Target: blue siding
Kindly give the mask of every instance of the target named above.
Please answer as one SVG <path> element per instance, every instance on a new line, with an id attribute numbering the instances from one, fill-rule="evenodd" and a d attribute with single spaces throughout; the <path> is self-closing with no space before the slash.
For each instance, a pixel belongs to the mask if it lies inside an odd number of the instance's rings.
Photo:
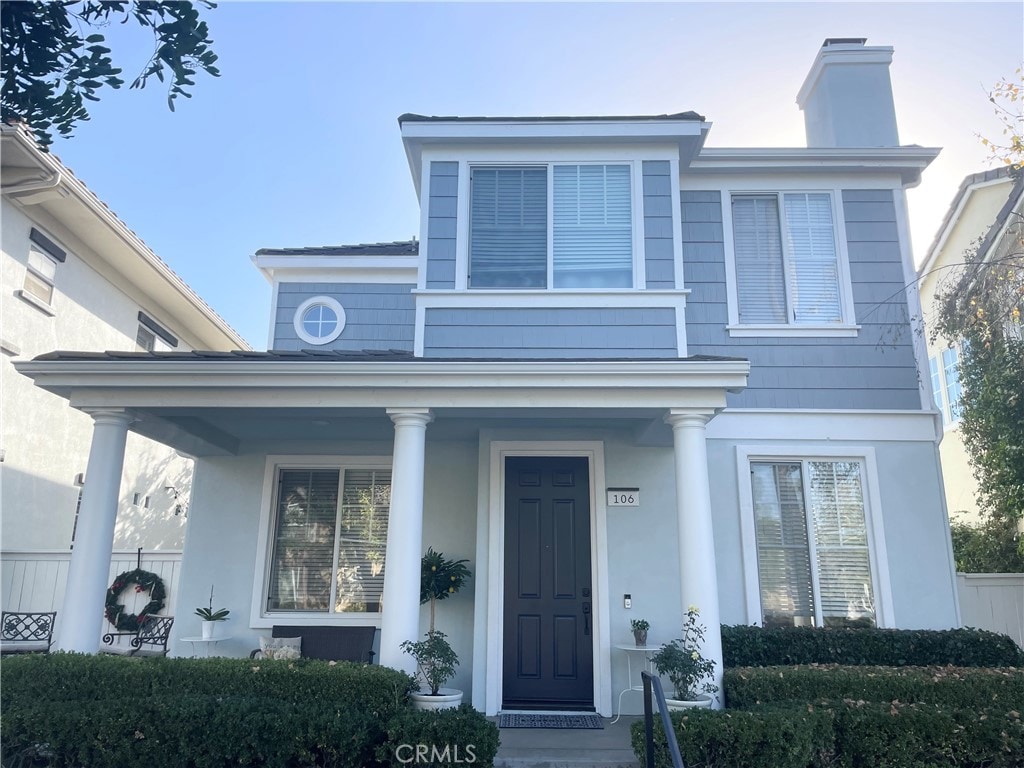
<path id="1" fill-rule="evenodd" d="M 645 248 L 645 272 L 646 286 L 650 289 L 671 289 L 675 287 L 673 243 L 673 228 L 670 175 L 670 165 L 668 161 L 644 161 L 642 165 L 643 175 L 643 217 Z"/>
<path id="2" fill-rule="evenodd" d="M 413 350 L 415 315 L 414 301 L 411 292 L 415 286 L 408 284 L 302 283 L 282 283 L 278 290 L 273 349 L 294 350 L 307 348 L 349 350 Z M 315 296 L 328 296 L 338 301 L 346 312 L 346 325 L 339 338 L 329 344 L 316 346 L 308 344 L 297 337 L 293 323 L 296 309 L 307 299 Z"/>
<path id="3" fill-rule="evenodd" d="M 450 308 L 427 310 L 425 320 L 424 357 L 526 358 L 675 357 L 677 353 L 674 308 L 621 308 L 611 309 L 589 308 Z"/>
<path id="4" fill-rule="evenodd" d="M 903 288 L 903 273 L 892 193 L 887 190 L 855 190 L 842 193 L 856 320 L 863 327 L 855 338 L 730 338 L 728 332 L 724 241 L 722 236 L 721 195 L 717 192 L 682 192 L 682 202 L 684 282 L 691 291 L 686 308 L 689 353 L 747 357 L 751 363 L 749 387 L 741 393 L 728 395 L 732 407 L 774 408 L 917 409 L 921 407 L 911 331 Z"/>
<path id="5" fill-rule="evenodd" d="M 455 287 L 455 269 L 457 222 L 458 163 L 451 161 L 431 162 L 428 209 L 426 284 L 428 288 L 450 289 Z"/>

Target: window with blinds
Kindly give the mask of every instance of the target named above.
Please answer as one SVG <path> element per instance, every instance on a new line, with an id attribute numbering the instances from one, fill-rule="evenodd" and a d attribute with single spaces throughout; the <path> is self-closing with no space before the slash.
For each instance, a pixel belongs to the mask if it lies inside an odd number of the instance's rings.
<path id="1" fill-rule="evenodd" d="M 633 258 L 632 166 L 628 164 L 608 165 L 593 164 L 577 165 L 554 164 L 540 167 L 499 167 L 477 166 L 471 167 L 469 286 L 475 288 L 602 288 L 631 287 L 633 283 Z M 551 195 L 549 216 L 549 171 Z"/>
<path id="2" fill-rule="evenodd" d="M 281 469 L 279 473 L 267 605 L 269 612 L 317 612 L 322 613 L 379 612 L 382 600 L 391 478 L 390 469 Z"/>
<path id="3" fill-rule="evenodd" d="M 631 287 L 633 275 L 631 167 L 627 165 L 560 165 L 554 167 L 553 188 L 553 280 L 555 288 L 598 288 Z"/>
<path id="4" fill-rule="evenodd" d="M 735 195 L 732 199 L 732 211 L 739 323 L 745 324 L 790 324 L 823 325 L 838 323 L 843 320 L 838 257 L 830 194 L 824 193 L 785 193 L 783 194 Z"/>
<path id="5" fill-rule="evenodd" d="M 544 288 L 547 284 L 547 169 L 543 167 L 472 167 L 471 172 L 470 252 L 470 286 L 477 288 Z"/>
<path id="6" fill-rule="evenodd" d="M 763 626 L 875 626 L 874 588 L 872 583 L 860 461 L 752 462 L 750 466 Z"/>

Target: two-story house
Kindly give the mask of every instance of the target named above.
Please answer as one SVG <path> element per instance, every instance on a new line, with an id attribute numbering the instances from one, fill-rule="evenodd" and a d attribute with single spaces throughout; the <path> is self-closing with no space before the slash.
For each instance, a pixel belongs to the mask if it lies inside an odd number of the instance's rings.
<path id="1" fill-rule="evenodd" d="M 79 500 L 87 481 L 92 422 L 88 415 L 37 387 L 15 370 L 14 363 L 56 350 L 144 350 L 235 349 L 248 346 L 217 314 L 53 154 L 43 151 L 24 124 L 0 125 L 2 148 L 2 231 L 0 321 L 0 498 L 3 577 L 0 602 L 5 610 L 59 610 L 71 549 L 78 541 Z M 179 553 L 165 556 L 177 562 L 183 545 L 192 474 L 192 459 L 161 443 L 135 434 L 128 439 L 119 487 L 114 538 L 106 547 L 134 552 L 138 548 Z"/>
<path id="2" fill-rule="evenodd" d="M 486 713 L 515 708 L 592 709 L 608 716 L 628 682 L 623 643 L 632 617 L 649 620 L 651 644 L 675 637 L 690 604 L 710 629 L 705 651 L 722 666 L 719 624 L 949 628 L 958 624 L 954 576 L 937 457 L 938 416 L 921 373 L 927 360 L 909 319 L 919 313 L 904 198 L 938 150 L 899 145 L 888 69 L 893 49 L 830 39 L 819 52 L 797 99 L 806 116 L 808 147 L 787 149 L 710 149 L 703 146 L 712 124 L 694 112 L 649 116 L 493 118 L 401 116 L 398 124 L 423 215 L 417 241 L 354 246 L 260 250 L 253 260 L 273 284 L 272 352 L 227 354 L 50 355 L 19 367 L 39 385 L 93 411 L 95 474 L 113 477 L 120 471 L 116 452 L 130 426 L 199 457 L 183 565 L 182 601 L 202 605 L 213 582 L 219 601 L 234 612 L 224 651 L 241 656 L 274 624 L 372 624 L 380 627 L 380 663 L 412 670 L 399 644 L 422 634 L 418 567 L 426 546 L 471 561 L 472 588 L 439 606 L 437 621 L 463 660 L 455 682 Z M 109 513 L 111 498 L 100 486 L 82 501 L 97 527 Z M 92 651 L 96 633 L 88 628 L 60 636 L 63 648 Z M 78 595 L 97 606 L 105 584 L 98 577 Z"/>

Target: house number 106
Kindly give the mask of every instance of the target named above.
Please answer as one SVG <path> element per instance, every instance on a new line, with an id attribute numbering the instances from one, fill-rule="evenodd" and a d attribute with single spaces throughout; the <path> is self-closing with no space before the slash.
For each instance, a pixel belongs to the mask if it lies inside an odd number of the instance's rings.
<path id="1" fill-rule="evenodd" d="M 639 506 L 640 500 L 638 488 L 609 488 L 607 491 L 607 506 Z"/>

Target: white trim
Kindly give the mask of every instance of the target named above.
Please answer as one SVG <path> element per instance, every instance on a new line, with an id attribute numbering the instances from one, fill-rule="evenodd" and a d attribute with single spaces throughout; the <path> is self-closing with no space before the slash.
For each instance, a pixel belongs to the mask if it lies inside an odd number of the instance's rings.
<path id="1" fill-rule="evenodd" d="M 818 188 L 788 185 L 784 188 L 767 189 L 762 186 L 751 187 L 735 185 L 721 189 L 722 202 L 723 238 L 726 267 L 728 323 L 726 327 L 730 337 L 856 337 L 861 327 L 856 321 L 844 218 L 842 211 L 842 190 L 839 186 Z M 781 324 L 741 324 L 739 320 L 736 257 L 732 213 L 732 201 L 735 196 L 776 196 L 783 255 L 787 316 L 792 312 L 792 259 L 788 250 L 785 208 L 785 194 L 827 194 L 830 202 L 838 279 L 838 292 L 841 322 L 824 324 L 808 324 L 792 322 Z"/>
<path id="2" fill-rule="evenodd" d="M 477 570 L 487 574 L 486 581 L 479 581 L 474 614 L 474 636 L 479 637 L 482 632 L 486 639 L 484 646 L 474 643 L 474 680 L 479 676 L 480 668 L 485 669 L 482 689 L 474 682 L 474 701 L 479 708 L 478 690 L 482 695 L 485 712 L 490 716 L 500 712 L 502 697 L 502 642 L 504 559 L 504 476 L 505 458 L 509 456 L 575 456 L 587 458 L 589 463 L 591 516 L 591 554 L 593 601 L 593 637 L 594 705 L 599 715 L 609 717 L 612 708 L 609 583 L 608 570 L 607 513 L 605 495 L 596 491 L 605 487 L 603 441 L 503 441 L 481 434 L 479 478 L 488 478 L 487 496 L 480 492 L 478 515 Z"/>
<path id="3" fill-rule="evenodd" d="M 836 338 L 845 337 L 856 337 L 862 326 L 857 324 L 837 324 L 828 325 L 797 324 L 789 325 L 726 325 L 730 337 L 741 338 L 766 337 L 813 337 L 817 338 L 830 337 Z"/>
<path id="4" fill-rule="evenodd" d="M 386 284 L 408 284 L 416 288 L 418 278 L 416 265 L 398 264 L 399 259 L 404 262 L 413 261 L 412 257 L 395 257 L 396 263 L 389 266 L 365 267 L 350 267 L 346 265 L 313 269 L 282 269 L 274 271 L 274 280 L 282 284 L 297 283 L 352 283 L 371 284 L 375 283 Z"/>
<path id="5" fill-rule="evenodd" d="M 922 409 L 933 408 L 928 361 L 928 353 L 924 325 L 923 310 L 920 298 L 920 287 L 914 267 L 908 211 L 905 191 L 894 192 L 893 196 L 904 281 L 904 293 L 908 310 L 908 320 L 917 371 L 917 376 Z"/>
<path id="6" fill-rule="evenodd" d="M 422 288 L 426 287 L 428 256 L 429 233 L 430 179 L 430 161 L 424 157 L 421 161 L 421 174 L 422 182 L 417 188 L 420 205 L 420 230 L 419 247 L 417 257 L 417 287 Z"/>
<path id="7" fill-rule="evenodd" d="M 717 415 L 707 426 L 707 439 L 752 440 L 873 441 L 924 442 L 937 443 L 941 433 L 940 414 L 933 409 L 926 411 L 896 411 L 787 409 L 748 409 L 728 408 Z"/>
<path id="8" fill-rule="evenodd" d="M 746 445 L 736 446 L 737 487 L 739 495 L 743 570 L 747 611 L 746 623 L 760 625 L 762 620 L 757 565 L 756 535 L 749 465 L 753 461 L 803 461 L 846 459 L 860 461 L 863 469 L 863 496 L 871 573 L 876 604 L 876 625 L 881 628 L 895 627 L 891 586 L 875 451 L 872 446 L 856 446 L 844 447 L 826 444 L 803 444 L 799 446 L 773 445 Z"/>
<path id="9" fill-rule="evenodd" d="M 470 163 L 462 158 L 459 162 L 459 175 L 457 205 L 456 238 L 455 289 L 460 290 L 469 290 L 469 247 L 471 208 L 470 202 L 471 192 L 471 180 Z"/>
<path id="10" fill-rule="evenodd" d="M 270 350 L 275 349 L 276 324 L 277 320 L 280 282 L 281 281 L 275 276 L 271 278 L 272 287 L 271 306 L 266 350 Z"/>
<path id="11" fill-rule="evenodd" d="M 409 120 L 400 124 L 404 140 L 420 138 L 455 142 L 466 139 L 501 139 L 518 140 L 526 138 L 554 140 L 598 142 L 626 139 L 644 142 L 699 136 L 704 123 L 699 120 L 669 120 L 659 117 L 609 117 L 601 119 L 574 120 L 570 118 L 557 120 L 543 119 L 520 119 L 504 121 L 497 118 L 475 121 L 468 118 L 449 120 L 436 119 L 428 121 Z"/>
<path id="12" fill-rule="evenodd" d="M 676 290 L 685 290 L 682 245 L 681 198 L 680 163 L 678 158 L 669 159 L 670 169 L 670 187 L 673 237 L 673 255 L 675 286 Z"/>
<path id="13" fill-rule="evenodd" d="M 584 146 L 565 144 L 558 144 L 541 146 L 510 143 L 504 144 L 436 146 L 424 150 L 424 158 L 433 161 L 455 161 L 464 162 L 468 165 L 534 165 L 632 162 L 638 160 L 665 160 L 678 159 L 678 147 L 672 144 L 654 142 L 636 146 L 632 146 L 609 142 L 593 141 Z"/>
<path id="14" fill-rule="evenodd" d="M 307 343 L 315 345 L 325 345 L 337 339 L 341 334 L 346 324 L 346 317 L 345 310 L 337 300 L 329 296 L 320 295 L 309 298 L 302 302 L 296 310 L 293 316 L 293 327 L 298 337 Z M 317 337 L 307 333 L 303 325 L 304 314 L 311 308 L 320 305 L 327 306 L 337 315 L 337 324 L 334 330 L 325 336 Z"/>
<path id="15" fill-rule="evenodd" d="M 373 625 L 379 627 L 381 623 L 381 613 L 287 612 L 268 612 L 263 609 L 269 586 L 271 549 L 271 529 L 277 477 L 281 469 L 294 468 L 298 469 L 319 468 L 340 469 L 339 482 L 343 482 L 345 469 L 392 469 L 392 456 L 366 456 L 311 454 L 274 454 L 266 456 L 261 501 L 255 563 L 251 594 L 249 627 L 253 629 L 269 628 L 276 624 L 315 625 Z"/>
<path id="16" fill-rule="evenodd" d="M 720 191 L 729 192 L 748 188 L 770 192 L 798 192 L 818 188 L 842 190 L 894 190 L 900 188 L 899 177 L 893 174 L 875 171 L 867 173 L 839 172 L 827 174 L 826 178 L 808 169 L 793 173 L 787 173 L 766 168 L 760 172 L 756 169 L 745 169 L 726 174 L 709 174 L 689 168 L 681 175 L 680 186 L 682 191 Z"/>
<path id="17" fill-rule="evenodd" d="M 634 160 L 630 163 L 631 173 L 631 209 L 633 277 L 632 286 L 634 290 L 646 290 L 645 212 L 644 205 L 642 160 Z"/>

